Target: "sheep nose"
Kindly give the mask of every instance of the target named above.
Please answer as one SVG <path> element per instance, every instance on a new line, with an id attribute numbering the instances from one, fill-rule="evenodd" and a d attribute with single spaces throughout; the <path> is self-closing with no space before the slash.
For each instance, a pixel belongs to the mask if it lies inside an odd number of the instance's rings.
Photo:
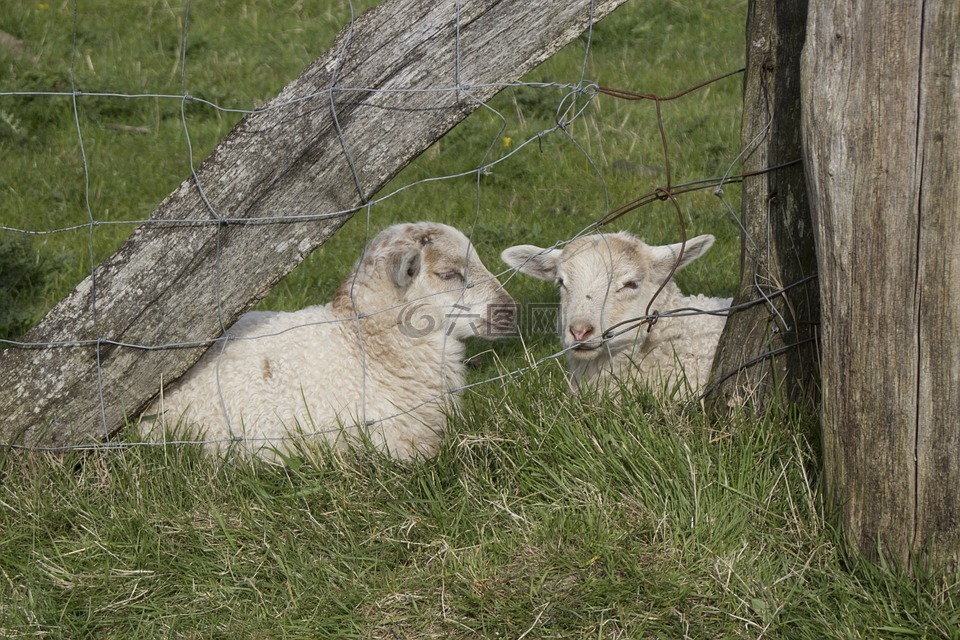
<path id="1" fill-rule="evenodd" d="M 594 328 L 590 323 L 581 321 L 572 323 L 570 324 L 569 331 L 573 338 L 577 342 L 582 342 L 591 336 L 594 332 Z"/>

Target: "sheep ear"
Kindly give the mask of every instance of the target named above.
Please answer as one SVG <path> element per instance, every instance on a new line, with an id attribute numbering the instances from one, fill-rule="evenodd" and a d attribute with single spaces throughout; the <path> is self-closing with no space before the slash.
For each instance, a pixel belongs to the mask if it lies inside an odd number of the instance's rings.
<path id="1" fill-rule="evenodd" d="M 546 249 L 531 245 L 519 245 L 504 250 L 501 254 L 501 258 L 505 263 L 521 272 L 539 279 L 553 281 L 556 277 L 561 249 Z"/>
<path id="2" fill-rule="evenodd" d="M 390 263 L 390 274 L 395 284 L 401 289 L 408 287 L 419 272 L 421 267 L 421 258 L 419 250 L 409 250 L 405 251 L 397 251 L 392 255 Z"/>
<path id="3" fill-rule="evenodd" d="M 654 255 L 654 270 L 663 280 L 674 270 L 679 270 L 703 255 L 714 243 L 715 237 L 711 235 L 702 235 L 688 240 L 684 243 L 677 243 L 669 245 L 650 247 Z"/>

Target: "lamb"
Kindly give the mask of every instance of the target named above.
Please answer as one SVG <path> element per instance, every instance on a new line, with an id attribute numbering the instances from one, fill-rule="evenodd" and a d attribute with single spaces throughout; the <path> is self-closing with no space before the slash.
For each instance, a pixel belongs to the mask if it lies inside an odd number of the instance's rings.
<path id="1" fill-rule="evenodd" d="M 650 246 L 628 232 L 582 236 L 561 249 L 522 245 L 506 249 L 500 257 L 506 264 L 538 279 L 555 281 L 560 289 L 561 303 L 559 328 L 569 367 L 571 388 L 576 394 L 589 386 L 617 394 L 623 384 L 644 386 L 654 392 L 667 387 L 692 392 L 700 390 L 709 376 L 717 346 L 726 318 L 722 311 L 729 308 L 731 300 L 702 296 L 684 296 L 672 279 L 673 273 L 705 253 L 714 243 L 714 236 L 704 235 L 680 243 L 663 246 Z M 666 313 L 682 309 L 696 309 L 720 313 L 716 315 L 698 314 L 656 317 L 655 311 Z M 648 314 L 655 316 L 652 325 L 638 321 Z M 647 312 L 648 302 L 656 295 L 653 305 Z"/>
<path id="2" fill-rule="evenodd" d="M 162 437 L 164 426 L 196 426 L 210 448 L 242 440 L 249 450 L 269 459 L 289 445 L 290 435 L 317 433 L 338 449 L 364 439 L 398 459 L 424 458 L 436 454 L 449 410 L 456 407 L 455 391 L 465 383 L 464 339 L 475 336 L 491 339 L 510 333 L 515 322 L 517 305 L 485 267 L 465 234 L 445 224 L 423 222 L 393 225 L 372 239 L 350 276 L 340 286 L 330 303 L 293 312 L 251 312 L 242 317 L 228 330 L 225 342 L 216 342 L 200 360 L 144 413 L 156 415 L 152 437 Z"/>

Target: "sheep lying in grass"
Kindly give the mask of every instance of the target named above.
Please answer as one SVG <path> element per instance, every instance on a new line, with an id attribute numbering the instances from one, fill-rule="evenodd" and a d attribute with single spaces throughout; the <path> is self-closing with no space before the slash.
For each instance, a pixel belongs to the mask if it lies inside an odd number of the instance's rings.
<path id="1" fill-rule="evenodd" d="M 632 320 L 647 315 L 647 305 L 661 286 L 649 313 L 693 309 L 716 311 L 728 308 L 731 300 L 696 296 L 684 296 L 671 278 L 673 272 L 701 256 L 714 242 L 714 236 L 704 235 L 688 240 L 681 251 L 681 243 L 664 246 L 650 246 L 630 234 L 622 232 L 579 237 L 561 249 L 545 249 L 530 245 L 515 246 L 505 250 L 501 256 L 505 263 L 533 277 L 557 282 L 561 295 L 561 339 L 567 354 L 573 391 L 600 386 L 616 392 L 620 382 L 639 383 L 655 391 L 681 382 L 684 375 L 691 391 L 696 391 L 706 382 L 726 316 L 696 314 L 657 318 L 652 326 Z"/>
<path id="2" fill-rule="evenodd" d="M 242 438 L 247 447 L 269 457 L 274 447 L 283 449 L 288 435 L 317 433 L 336 446 L 365 438 L 400 460 L 435 454 L 451 404 L 449 392 L 465 384 L 463 339 L 473 336 L 494 338 L 512 330 L 516 314 L 515 303 L 481 262 L 466 235 L 451 227 L 433 222 L 390 226 L 371 241 L 353 272 L 339 288 L 332 303 L 291 312 L 253 312 L 242 316 L 227 333 L 227 342 L 216 344 L 144 413 L 158 415 L 152 436 L 159 437 L 163 427 L 179 425 L 200 429 L 200 437 L 215 447 Z"/>

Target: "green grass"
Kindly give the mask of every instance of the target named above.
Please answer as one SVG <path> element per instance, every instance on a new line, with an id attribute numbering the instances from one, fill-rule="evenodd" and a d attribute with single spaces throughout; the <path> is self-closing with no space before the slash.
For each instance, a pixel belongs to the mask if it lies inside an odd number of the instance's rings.
<path id="1" fill-rule="evenodd" d="M 285 468 L 204 457 L 193 447 L 131 447 L 56 455 L 0 449 L 0 637 L 363 638 L 960 638 L 960 588 L 931 578 L 906 579 L 846 556 L 824 508 L 816 422 L 801 414 L 714 418 L 646 396 L 627 398 L 618 406 L 599 398 L 570 399 L 559 361 L 549 360 L 524 374 L 471 388 L 437 458 L 406 466 L 365 450 L 339 457 L 305 447 Z M 383 200 L 355 218 L 278 285 L 260 306 L 287 310 L 328 300 L 370 234 L 397 220 L 436 219 L 474 231 L 478 251 L 494 272 L 501 249 L 516 243 L 553 244 L 585 229 L 606 211 L 663 184 L 667 177 L 654 104 L 596 96 L 567 130 L 551 132 L 564 90 L 522 86 L 506 90 L 434 145 L 377 195 Z M 84 224 L 75 230 L 27 236 L 0 230 L 0 338 L 16 338 L 123 242 L 133 224 L 101 224 L 143 219 L 185 178 L 240 116 L 194 105 L 182 117 L 179 98 L 77 98 L 82 154 L 71 98 L 0 94 L 0 225 L 41 232 Z M 326 49 L 351 13 L 347 2 L 193 2 L 188 26 L 185 71 L 181 67 L 184 2 L 80 0 L 75 32 L 72 1 L 0 4 L 0 28 L 26 42 L 25 54 L 0 47 L 0 91 L 69 91 L 72 52 L 74 82 L 82 91 L 199 96 L 225 107 L 248 109 L 264 103 Z M 745 0 L 633 0 L 595 28 L 585 66 L 586 38 L 577 40 L 524 79 L 574 85 L 584 76 L 600 85 L 667 96 L 743 65 Z M 674 184 L 738 171 L 741 80 L 735 76 L 661 106 Z M 720 200 L 709 189 L 679 198 L 687 232 L 716 234 L 716 247 L 677 277 L 684 289 L 729 296 L 737 283 L 740 238 L 726 206 L 739 211 L 739 187 L 733 182 Z M 544 327 L 516 339 L 472 345 L 471 383 L 517 368 L 557 351 L 556 336 Z M 659 243 L 679 240 L 677 212 L 658 202 L 611 224 Z M 551 285 L 516 276 L 506 286 L 523 303 L 556 301 Z M 489 170 L 456 179 L 420 182 L 482 167 Z"/>
<path id="2" fill-rule="evenodd" d="M 286 469 L 212 460 L 189 448 L 137 448 L 53 456 L 23 453 L 0 456 L 0 631 L 7 636 L 97 637 L 566 638 L 833 638 L 958 637 L 957 588 L 938 589 L 932 581 L 911 582 L 876 569 L 849 565 L 825 520 L 809 421 L 800 416 L 770 415 L 766 419 L 709 421 L 641 396 L 617 408 L 603 402 L 571 400 L 562 390 L 560 373 L 549 368 L 466 397 L 465 418 L 455 423 L 437 459 L 406 467 L 364 450 L 340 459 L 308 451 Z"/>

